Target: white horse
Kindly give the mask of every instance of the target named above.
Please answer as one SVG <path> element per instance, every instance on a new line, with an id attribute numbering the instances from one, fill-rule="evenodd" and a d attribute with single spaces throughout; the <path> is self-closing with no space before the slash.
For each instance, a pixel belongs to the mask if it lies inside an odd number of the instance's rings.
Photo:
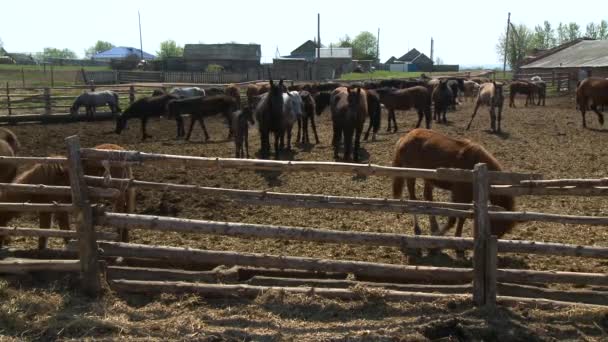
<path id="1" fill-rule="evenodd" d="M 205 90 L 197 87 L 186 87 L 182 88 L 173 88 L 169 93 L 169 94 L 174 95 L 176 95 L 181 98 L 185 98 L 197 96 L 206 96 Z"/>
<path id="2" fill-rule="evenodd" d="M 293 125 L 299 120 L 301 120 L 303 115 L 302 112 L 303 105 L 302 103 L 302 99 L 298 91 L 292 91 L 283 93 L 283 114 L 282 123 L 284 134 L 287 133 L 287 149 L 291 151 L 291 138 Z M 284 137 L 281 137 L 281 145 L 283 145 Z"/>
<path id="3" fill-rule="evenodd" d="M 541 77 L 539 76 L 533 76 L 531 79 L 532 82 L 537 82 L 542 81 Z"/>
<path id="4" fill-rule="evenodd" d="M 119 113 L 121 110 L 119 106 L 119 99 L 116 93 L 112 91 L 106 90 L 107 91 L 90 92 L 86 92 L 78 96 L 75 100 L 73 104 L 70 108 L 70 113 L 73 115 L 77 115 L 78 111 L 81 106 L 85 106 L 86 110 L 86 114 L 88 118 L 92 118 L 96 111 L 96 107 L 105 105 L 107 104 L 110 108 L 113 113 Z"/>

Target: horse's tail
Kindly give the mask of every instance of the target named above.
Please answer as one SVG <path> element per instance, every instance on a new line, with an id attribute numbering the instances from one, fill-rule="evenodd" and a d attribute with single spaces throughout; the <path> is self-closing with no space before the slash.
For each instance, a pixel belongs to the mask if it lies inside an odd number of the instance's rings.
<path id="1" fill-rule="evenodd" d="M 402 197 L 405 180 L 404 177 L 393 177 L 393 198 L 398 199 Z M 403 152 L 403 148 L 402 139 L 399 139 L 396 145 L 394 158 L 392 165 L 394 167 L 402 167 L 404 163 L 402 159 Z"/>

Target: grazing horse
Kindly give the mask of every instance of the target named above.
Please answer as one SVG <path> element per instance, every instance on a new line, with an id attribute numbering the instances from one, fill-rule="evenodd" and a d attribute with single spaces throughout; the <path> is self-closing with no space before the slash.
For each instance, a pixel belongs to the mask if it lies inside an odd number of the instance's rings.
<path id="1" fill-rule="evenodd" d="M 352 153 L 354 161 L 359 161 L 359 155 L 360 139 L 368 112 L 366 91 L 359 87 L 355 90 L 345 87 L 339 87 L 332 92 L 331 99 L 331 106 L 333 130 L 333 137 L 332 141 L 334 149 L 334 158 L 338 159 L 338 153 L 341 137 L 344 136 L 344 160 L 349 161 Z M 354 152 L 353 149 L 353 134 L 354 136 Z"/>
<path id="2" fill-rule="evenodd" d="M 249 153 L 248 136 L 249 124 L 254 125 L 253 112 L 250 107 L 246 107 L 242 109 L 234 112 L 233 111 L 231 120 L 232 128 L 233 133 L 234 131 L 235 153 L 235 158 L 249 158 Z"/>
<path id="3" fill-rule="evenodd" d="M 283 135 L 283 127 L 282 123 L 283 119 L 283 82 L 282 78 L 276 85 L 271 78 L 269 81 L 269 91 L 261 96 L 257 104 L 255 111 L 261 142 L 261 148 L 260 153 L 262 158 L 267 158 L 270 154 L 270 133 L 274 133 L 275 143 L 275 157 L 279 160 L 279 140 Z M 252 103 L 256 102 L 255 95 L 248 100 Z M 248 86 L 248 97 L 250 88 Z"/>
<path id="4" fill-rule="evenodd" d="M 397 90 L 390 88 L 380 88 L 376 90 L 379 95 L 381 103 L 385 106 L 388 111 L 388 123 L 387 132 L 390 132 L 391 128 L 391 119 L 394 126 L 393 133 L 398 131 L 395 115 L 395 110 L 408 110 L 414 108 L 418 111 L 418 120 L 416 127 L 420 126 L 424 116 L 426 123 L 426 127 L 430 129 L 431 123 L 431 95 L 428 89 L 423 86 L 415 86 L 413 87 Z"/>
<path id="5" fill-rule="evenodd" d="M 585 116 L 589 103 L 591 102 L 590 108 L 597 114 L 600 125 L 604 125 L 604 117 L 597 107 L 599 105 L 608 105 L 608 79 L 592 77 L 582 80 L 576 89 L 576 98 L 582 117 L 583 127 L 586 127 L 586 120 Z"/>
<path id="6" fill-rule="evenodd" d="M 176 119 L 177 127 L 177 138 L 183 137 L 185 132 L 182 114 L 190 114 L 191 117 L 189 129 L 185 139 L 189 141 L 195 122 L 199 121 L 201 127 L 204 133 L 206 142 L 210 139 L 204 123 L 204 117 L 212 116 L 221 113 L 224 117 L 229 127 L 228 139 L 232 138 L 232 131 L 230 123 L 231 117 L 231 113 L 237 109 L 237 102 L 233 97 L 225 95 L 215 95 L 217 96 L 198 97 L 200 96 L 187 98 L 171 100 L 168 104 L 168 117 Z"/>
<path id="7" fill-rule="evenodd" d="M 486 150 L 482 146 L 467 139 L 456 139 L 431 130 L 421 129 L 414 129 L 399 139 L 396 146 L 392 167 L 400 167 L 429 169 L 446 168 L 473 169 L 477 163 L 486 163 L 489 171 L 503 171 L 502 165 Z M 451 191 L 451 202 L 458 203 L 472 203 L 473 196 L 471 183 L 441 181 L 435 180 L 424 180 L 424 200 L 433 202 L 433 187 Z M 415 189 L 416 178 L 394 177 L 393 182 L 393 197 L 397 199 L 401 198 L 405 181 L 407 185 L 410 200 L 416 200 Z M 490 220 L 492 234 L 500 238 L 514 227 L 514 222 L 497 220 Z M 510 211 L 514 209 L 514 200 L 512 196 L 495 195 L 491 194 L 489 199 L 491 203 Z M 447 223 L 440 230 L 434 217 L 430 216 L 432 235 L 443 235 L 455 225 L 456 218 L 450 217 Z M 461 236 L 465 218 L 459 218 L 455 236 Z M 420 236 L 421 232 L 417 216 L 414 214 L 414 233 Z"/>
<path id="8" fill-rule="evenodd" d="M 434 107 L 434 118 L 436 122 L 442 122 L 447 124 L 447 119 L 446 114 L 448 109 L 452 104 L 454 100 L 453 91 L 449 85 L 448 80 L 441 80 L 439 84 L 433 88 L 432 96 L 432 100 Z M 440 117 L 443 112 L 443 118 Z"/>
<path id="9" fill-rule="evenodd" d="M 371 89 L 367 89 L 366 92 L 367 97 L 368 113 L 370 121 L 366 132 L 364 138 L 365 141 L 367 141 L 369 137 L 370 130 L 374 129 L 373 130 L 372 135 L 372 141 L 376 141 L 376 136 L 380 128 L 381 124 L 381 107 L 380 96 L 375 90 Z"/>
<path id="10" fill-rule="evenodd" d="M 320 113 L 316 113 L 316 106 L 315 99 L 309 91 L 302 90 L 299 93 L 302 100 L 302 115 L 300 120 L 298 120 L 297 142 L 305 144 L 309 144 L 310 142 L 308 127 L 308 122 L 310 121 L 314 135 L 315 143 L 318 144 L 319 140 L 314 119 L 315 114 L 317 115 Z"/>
<path id="11" fill-rule="evenodd" d="M 142 141 L 152 136 L 147 134 L 146 129 L 147 122 L 150 117 L 158 117 L 166 114 L 168 102 L 177 98 L 175 95 L 167 94 L 162 95 L 142 98 L 135 101 L 121 114 L 117 117 L 115 133 L 120 134 L 125 127 L 129 119 L 138 118 L 141 120 L 142 136 Z"/>
<path id="12" fill-rule="evenodd" d="M 464 91 L 464 96 L 465 102 L 467 99 L 471 99 L 471 101 L 476 98 L 477 95 L 480 87 L 478 83 L 469 80 L 465 80 L 463 83 Z"/>
<path id="13" fill-rule="evenodd" d="M 57 164 L 36 164 L 18 175 L 12 183 L 17 184 L 40 184 L 58 186 L 70 186 L 69 170 L 66 166 Z M 6 202 L 21 203 L 25 202 L 40 203 L 71 203 L 71 195 L 43 195 L 32 193 L 21 193 L 8 190 L 0 194 L 0 202 Z M 113 203 L 116 211 L 129 213 L 134 211 L 135 203 L 135 193 L 133 189 L 128 189 L 119 196 Z M 82 164 L 86 175 L 103 176 L 107 170 L 98 163 L 86 162 Z M 110 176 L 114 178 L 132 178 L 132 172 L 129 166 L 125 167 L 110 167 Z M 60 229 L 69 231 L 69 212 L 59 212 L 54 214 Z M 39 219 L 40 228 L 50 228 L 53 213 L 47 212 L 39 212 Z M 6 226 L 11 219 L 19 216 L 21 212 L 2 211 L 0 215 L 0 226 Z M 94 147 L 98 149 L 125 150 L 121 146 L 110 144 L 103 144 Z M 121 241 L 128 242 L 128 234 L 126 229 L 119 229 L 119 234 Z M 37 248 L 42 249 L 46 248 L 48 238 L 40 237 Z M 0 247 L 5 240 L 0 236 Z"/>
<path id="14" fill-rule="evenodd" d="M 484 83 L 480 86 L 480 90 L 476 102 L 475 108 L 469 123 L 465 130 L 469 130 L 474 118 L 476 115 L 480 105 L 485 105 L 490 107 L 491 128 L 492 132 L 501 132 L 501 123 L 502 109 L 504 100 L 503 93 L 503 83 L 491 82 L 493 83 Z M 498 110 L 498 115 L 496 115 L 496 107 Z M 496 128 L 496 122 L 498 119 L 498 124 Z"/>
<path id="15" fill-rule="evenodd" d="M 206 96 L 206 94 L 205 90 L 197 87 L 184 87 L 180 88 L 172 88 L 169 92 L 169 94 L 174 95 L 179 98 L 186 98 L 198 96 Z"/>
<path id="16" fill-rule="evenodd" d="M 20 145 L 19 141 L 14 133 L 8 129 L 4 128 L 0 128 L 0 156 L 12 157 L 16 155 L 20 149 Z M 10 162 L 0 162 L 0 183 L 9 183 L 13 181 L 17 174 L 17 164 Z"/>
<path id="17" fill-rule="evenodd" d="M 107 91 L 90 92 L 86 92 L 78 96 L 75 100 L 70 108 L 70 115 L 77 115 L 78 111 L 81 106 L 85 106 L 86 110 L 86 114 L 87 118 L 92 119 L 96 111 L 96 107 L 105 105 L 107 104 L 110 108 L 113 113 L 119 113 L 121 110 L 119 106 L 119 99 L 117 94 L 113 91 L 105 90 Z"/>
<path id="18" fill-rule="evenodd" d="M 239 87 L 233 84 L 229 84 L 224 90 L 225 95 L 233 97 L 235 100 L 237 105 L 237 109 L 240 109 L 241 105 L 241 99 Z"/>
<path id="19" fill-rule="evenodd" d="M 534 104 L 534 94 L 537 92 L 537 88 L 535 84 L 530 82 L 524 81 L 513 81 L 509 86 L 510 92 L 510 96 L 509 107 L 515 107 L 515 102 L 514 100 L 516 95 L 519 94 L 526 95 L 526 100 L 525 105 L 526 107 L 529 103 Z"/>

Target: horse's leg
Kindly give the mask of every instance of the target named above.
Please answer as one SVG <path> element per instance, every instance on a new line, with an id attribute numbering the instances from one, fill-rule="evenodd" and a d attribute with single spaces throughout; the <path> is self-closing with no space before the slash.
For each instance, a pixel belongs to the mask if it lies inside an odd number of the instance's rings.
<path id="1" fill-rule="evenodd" d="M 388 121 L 387 132 L 390 132 L 391 130 L 391 125 L 392 121 L 391 120 L 394 113 L 391 108 L 387 108 L 388 110 Z"/>
<path id="2" fill-rule="evenodd" d="M 343 130 L 344 140 L 344 161 L 348 161 L 351 160 L 352 156 L 353 138 L 353 128 L 351 127 L 347 127 Z"/>
<path id="3" fill-rule="evenodd" d="M 248 133 L 246 130 L 244 133 L 244 140 L 245 148 L 246 158 L 249 159 L 249 152 L 248 137 Z"/>
<path id="4" fill-rule="evenodd" d="M 334 122 L 333 129 L 333 133 L 332 144 L 334 148 L 334 159 L 336 160 L 340 159 L 338 154 L 339 150 L 339 145 L 341 138 L 342 131 L 340 127 L 335 123 Z"/>
<path id="5" fill-rule="evenodd" d="M 198 120 L 201 127 L 204 133 L 205 137 L 205 141 L 209 141 L 209 135 L 206 128 L 204 121 L 204 118 L 201 116 Z"/>
<path id="6" fill-rule="evenodd" d="M 474 111 L 470 120 L 466 128 L 466 130 L 469 130 L 472 123 L 478 111 L 479 105 L 480 107 L 480 103 L 481 102 L 477 101 Z"/>
<path id="7" fill-rule="evenodd" d="M 39 227 L 43 229 L 50 229 L 51 227 L 52 213 L 48 212 L 43 212 L 39 214 Z M 47 247 L 47 240 L 49 240 L 45 237 L 39 237 L 38 242 L 38 248 L 39 250 L 46 249 Z"/>
<path id="8" fill-rule="evenodd" d="M 396 114 L 394 108 L 392 111 L 393 128 L 393 133 L 396 133 L 398 130 L 396 119 Z"/>
<path id="9" fill-rule="evenodd" d="M 406 179 L 406 183 L 410 200 L 416 200 L 415 187 L 416 180 L 417 179 L 413 178 Z M 413 215 L 414 223 L 414 235 L 421 235 L 421 230 L 418 218 L 416 214 Z M 420 249 L 410 249 L 408 248 L 404 250 L 401 250 L 409 255 L 417 256 L 421 256 L 422 254 Z"/>
<path id="10" fill-rule="evenodd" d="M 141 120 L 142 136 L 142 141 L 148 138 L 153 136 L 147 134 L 147 129 L 146 131 L 147 123 L 148 119 L 147 116 L 143 116 Z"/>
<path id="11" fill-rule="evenodd" d="M 360 141 L 363 129 L 363 123 L 361 123 L 361 125 L 356 128 L 355 133 L 355 138 L 353 154 L 354 156 L 354 161 L 358 162 L 359 160 Z"/>
<path id="12" fill-rule="evenodd" d="M 511 107 L 515 108 L 515 101 L 514 103 L 515 92 L 511 92 L 513 93 L 510 93 L 510 98 L 509 107 Z"/>
<path id="13" fill-rule="evenodd" d="M 292 132 L 292 127 L 289 127 L 287 130 L 287 150 L 290 151 L 292 150 L 291 146 Z"/>
<path id="14" fill-rule="evenodd" d="M 318 136 L 315 122 L 314 117 L 314 112 L 312 116 L 310 116 L 311 125 L 315 138 L 315 140 L 316 144 L 320 144 L 318 143 L 320 142 Z"/>
<path id="15" fill-rule="evenodd" d="M 424 115 L 424 114 L 423 110 L 418 110 L 418 122 L 417 120 L 416 128 L 419 128 L 422 122 Z"/>
<path id="16" fill-rule="evenodd" d="M 305 142 L 306 144 L 310 144 L 309 124 L 310 119 L 311 121 L 312 116 L 310 117 L 308 116 L 303 119 L 303 131 Z"/>
<path id="17" fill-rule="evenodd" d="M 432 202 L 433 200 L 433 187 L 431 183 L 425 180 L 424 185 L 424 199 L 427 201 Z M 431 235 L 439 235 L 439 227 L 435 216 L 430 215 L 429 217 L 431 230 Z"/>
<path id="18" fill-rule="evenodd" d="M 502 107 L 500 106 L 498 107 L 497 122 L 497 130 L 499 134 L 501 131 L 501 125 Z"/>
<path id="19" fill-rule="evenodd" d="M 194 116 L 191 115 L 190 120 L 190 124 L 188 132 L 186 136 L 186 139 L 187 141 L 190 140 L 191 134 L 196 120 Z"/>
<path id="20" fill-rule="evenodd" d="M 364 141 L 367 141 L 369 136 L 369 134 L 372 128 L 372 122 L 371 117 L 369 123 L 369 124 L 366 132 L 364 136 Z"/>
<path id="21" fill-rule="evenodd" d="M 280 143 L 280 139 L 284 138 L 283 137 L 283 132 L 277 132 L 274 134 L 275 142 L 275 159 L 279 160 L 280 158 L 280 149 L 281 151 Z"/>
<path id="22" fill-rule="evenodd" d="M 490 105 L 490 109 L 491 125 L 491 131 L 494 132 L 496 131 L 496 114 L 494 105 Z"/>
<path id="23" fill-rule="evenodd" d="M 602 113 L 598 110 L 596 105 L 595 104 L 591 106 L 591 109 L 597 114 L 600 125 L 602 125 L 603 127 L 604 121 L 604 117 Z"/>
<path id="24" fill-rule="evenodd" d="M 296 143 L 304 143 L 304 138 L 302 134 L 301 136 L 301 131 L 303 123 L 304 118 L 301 117 L 297 119 L 297 132 Z"/>

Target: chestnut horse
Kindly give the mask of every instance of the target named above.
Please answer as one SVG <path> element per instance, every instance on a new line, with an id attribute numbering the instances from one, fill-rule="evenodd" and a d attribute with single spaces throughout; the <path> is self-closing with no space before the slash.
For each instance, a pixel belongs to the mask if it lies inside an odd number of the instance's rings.
<path id="1" fill-rule="evenodd" d="M 591 103 L 590 108 L 597 114 L 600 125 L 604 125 L 604 118 L 602 113 L 597 108 L 598 105 L 608 105 L 608 79 L 598 78 L 588 78 L 584 80 L 578 85 L 576 93 L 576 100 L 582 115 L 583 127 L 586 127 L 586 120 L 585 115 L 590 101 Z"/>
<path id="2" fill-rule="evenodd" d="M 398 131 L 395 115 L 395 110 L 408 110 L 413 108 L 417 110 L 418 114 L 418 121 L 416 125 L 416 128 L 420 127 L 423 117 L 425 118 L 426 124 L 426 128 L 430 129 L 431 125 L 431 94 L 427 88 L 423 86 L 416 86 L 404 89 L 382 88 L 376 89 L 381 102 L 388 109 L 388 123 L 387 132 L 390 132 L 391 128 L 391 119 L 394 126 L 393 133 Z"/>
<path id="3" fill-rule="evenodd" d="M 237 109 L 241 109 L 241 100 L 239 87 L 233 84 L 229 84 L 224 90 L 224 94 L 232 97 L 236 100 Z"/>
<path id="4" fill-rule="evenodd" d="M 330 105 L 332 114 L 333 134 L 332 142 L 334 149 L 334 158 L 338 159 L 338 152 L 339 146 L 342 136 L 344 136 L 344 160 L 349 161 L 352 153 L 354 161 L 359 161 L 359 154 L 360 140 L 366 118 L 368 114 L 367 98 L 366 91 L 359 87 L 355 90 L 345 87 L 338 87 L 332 92 L 331 96 Z M 354 136 L 354 152 L 353 149 L 353 134 Z"/>
<path id="5" fill-rule="evenodd" d="M 63 165 L 55 164 L 36 164 L 18 175 L 13 182 L 16 184 L 39 184 L 59 186 L 70 186 L 69 169 Z M 4 191 L 0 196 L 0 202 L 8 202 L 21 203 L 25 202 L 40 203 L 71 203 L 71 196 L 45 195 Z M 120 196 L 114 201 L 114 209 L 118 212 L 125 212 L 129 213 L 134 211 L 135 203 L 135 190 L 131 188 L 125 191 L 122 191 Z M 103 176 L 106 169 L 98 163 L 85 161 L 83 164 L 85 174 L 95 176 Z M 110 167 L 110 176 L 114 178 L 132 178 L 132 172 L 129 166 L 125 167 Z M 69 230 L 69 214 L 65 212 L 53 214 L 61 230 Z M 47 212 L 40 212 L 39 219 L 40 228 L 50 228 L 53 213 Z M 5 211 L 0 213 L 0 226 L 6 226 L 9 221 L 14 218 L 19 216 L 21 212 L 9 212 Z M 125 150 L 121 147 L 113 144 L 104 144 L 94 147 L 98 149 L 117 150 Z M 119 233 L 121 241 L 128 242 L 128 233 L 126 229 L 119 229 Z M 39 249 L 45 249 L 47 244 L 47 238 L 41 237 L 38 244 Z M 3 237 L 0 237 L 0 247 L 4 241 Z"/>
<path id="6" fill-rule="evenodd" d="M 393 163 L 393 167 L 401 167 L 431 169 L 446 168 L 473 169 L 477 163 L 486 163 L 489 171 L 500 171 L 504 169 L 493 155 L 486 150 L 482 146 L 467 139 L 456 139 L 434 131 L 425 129 L 415 129 L 401 137 L 397 143 Z M 437 187 L 451 192 L 451 201 L 455 203 L 471 203 L 473 199 L 472 187 L 471 183 L 454 182 L 431 180 L 424 180 L 424 200 L 433 201 L 433 188 Z M 403 190 L 404 183 L 406 181 L 410 200 L 416 200 L 415 189 L 416 178 L 395 177 L 393 181 L 393 197 L 397 199 L 401 198 Z M 514 227 L 514 222 L 497 220 L 491 220 L 491 228 L 492 234 L 500 238 Z M 490 202 L 512 212 L 515 204 L 512 196 L 490 195 Z M 456 218 L 450 217 L 445 225 L 440 230 L 434 216 L 430 216 L 431 226 L 431 234 L 436 235 L 443 235 L 455 225 Z M 465 218 L 458 218 L 455 236 L 461 236 Z M 414 233 L 419 236 L 421 232 L 416 214 L 414 216 Z"/>
<path id="7" fill-rule="evenodd" d="M 12 157 L 16 155 L 20 149 L 20 145 L 19 141 L 14 133 L 8 129 L 4 128 L 0 128 L 0 156 Z M 0 162 L 0 182 L 5 183 L 11 183 L 16 176 L 17 172 L 17 164 L 10 162 Z"/>
<path id="8" fill-rule="evenodd" d="M 525 105 L 526 107 L 529 103 L 534 104 L 534 94 L 538 92 L 538 87 L 533 83 L 526 81 L 514 81 L 509 85 L 510 93 L 510 98 L 509 107 L 515 108 L 515 102 L 514 100 L 516 95 L 519 94 L 526 95 L 526 100 Z"/>

